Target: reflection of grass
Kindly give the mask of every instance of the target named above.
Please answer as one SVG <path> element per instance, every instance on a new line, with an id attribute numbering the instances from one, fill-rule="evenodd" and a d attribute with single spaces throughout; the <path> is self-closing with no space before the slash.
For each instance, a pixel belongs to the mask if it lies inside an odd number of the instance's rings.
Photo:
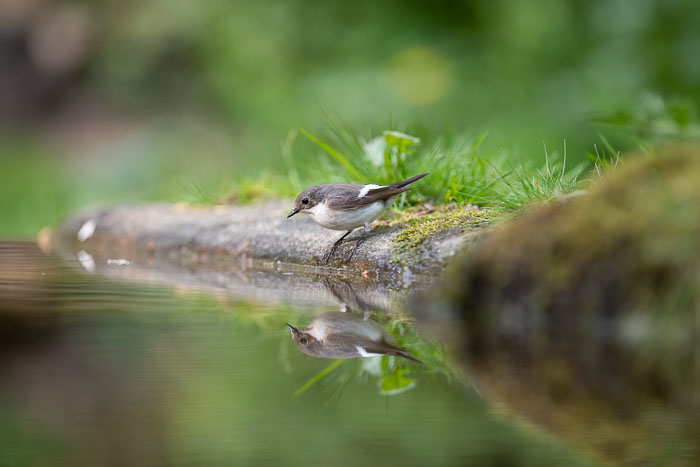
<path id="1" fill-rule="evenodd" d="M 417 381 L 410 377 L 411 370 L 406 368 L 396 367 L 396 358 L 383 357 L 381 363 L 381 367 L 383 374 L 379 388 L 380 394 L 386 396 L 392 396 L 401 394 L 416 387 Z"/>
<path id="2" fill-rule="evenodd" d="M 342 359 L 335 360 L 308 381 L 296 391 L 295 390 L 294 396 L 298 396 L 325 378 L 339 366 L 343 363 Z"/>
<path id="3" fill-rule="evenodd" d="M 583 465 L 585 459 L 558 439 L 489 413 L 483 403 L 465 394 L 460 386 L 422 384 L 394 399 L 379 396 L 367 372 L 355 375 L 354 370 L 374 359 L 345 360 L 333 374 L 340 379 L 329 386 L 330 400 L 311 393 L 295 398 L 289 397 L 304 376 L 323 361 L 302 355 L 293 345 L 283 324 L 323 311 L 240 301 L 224 294 L 213 296 L 184 286 L 175 290 L 156 286 L 106 281 L 72 272 L 65 279 L 51 277 L 50 289 L 67 321 L 57 327 L 65 338 L 44 340 L 30 351 L 9 356 L 13 363 L 32 371 L 15 371 L 19 377 L 2 389 L 18 397 L 0 397 L 0 465 L 73 465 L 75 459 L 90 459 L 93 465 L 108 463 L 118 448 L 121 458 L 143 460 L 145 452 L 149 459 L 181 460 L 186 464 L 253 464 L 298 465 L 305 464 L 336 465 L 339 459 L 362 465 L 392 464 L 425 465 Z M 405 346 L 419 356 L 423 343 L 409 330 L 410 320 L 379 316 Z M 289 375 L 277 359 L 279 342 L 297 351 L 296 374 Z M 75 398 L 75 387 L 91 398 Z M 423 374 L 423 367 L 414 366 L 416 373 Z"/>
<path id="4" fill-rule="evenodd" d="M 410 376 L 412 371 L 401 358 L 386 355 L 381 357 L 374 357 L 370 360 L 360 359 L 338 359 L 334 360 L 295 391 L 294 396 L 299 396 L 320 382 L 325 381 L 328 388 L 336 387 L 332 399 L 338 399 L 350 381 L 368 376 L 376 377 L 379 393 L 385 396 L 393 396 L 403 393 L 416 387 L 418 381 Z"/>

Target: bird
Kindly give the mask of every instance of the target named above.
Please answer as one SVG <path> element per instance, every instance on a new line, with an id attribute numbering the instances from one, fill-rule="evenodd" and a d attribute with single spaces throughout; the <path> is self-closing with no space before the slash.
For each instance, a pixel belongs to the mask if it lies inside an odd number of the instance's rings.
<path id="1" fill-rule="evenodd" d="M 386 332 L 380 323 L 369 318 L 369 313 L 362 315 L 349 312 L 326 312 L 316 317 L 305 327 L 298 329 L 290 324 L 286 323 L 295 344 L 300 350 L 310 356 L 339 359 L 344 358 L 367 357 L 379 355 L 390 355 L 403 358 L 420 364 L 424 363 L 411 356 L 406 349 L 398 346 L 393 337 Z"/>
<path id="2" fill-rule="evenodd" d="M 300 212 L 309 215 L 314 222 L 325 228 L 333 230 L 346 231 L 344 235 L 339 238 L 324 257 L 327 264 L 339 245 L 355 228 L 364 227 L 366 232 L 370 230 L 369 224 L 380 217 L 393 203 L 400 194 L 410 189 L 409 185 L 429 174 L 425 173 L 389 185 L 364 184 L 329 184 L 312 186 L 302 191 L 296 198 L 292 209 L 286 217 L 290 218 Z M 350 252 L 349 259 L 353 256 L 361 242 L 361 237 Z"/>

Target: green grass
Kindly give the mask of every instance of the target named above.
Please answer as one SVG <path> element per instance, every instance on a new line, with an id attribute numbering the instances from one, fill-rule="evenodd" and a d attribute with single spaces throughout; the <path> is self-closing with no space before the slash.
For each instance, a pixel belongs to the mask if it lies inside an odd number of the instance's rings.
<path id="1" fill-rule="evenodd" d="M 508 209 L 518 209 L 534 202 L 556 198 L 574 192 L 581 186 L 580 177 L 586 168 L 586 164 L 582 163 L 573 168 L 567 168 L 566 144 L 564 141 L 564 151 L 561 161 L 551 157 L 545 145 L 544 149 L 545 163 L 542 168 L 533 170 L 523 165 L 519 166 L 512 166 L 501 178 L 500 193 L 502 197 L 496 204 Z"/>
<path id="2" fill-rule="evenodd" d="M 416 205 L 471 204 L 498 210 L 515 211 L 532 203 L 559 197 L 580 189 L 587 172 L 600 175 L 588 178 L 594 180 L 618 164 L 620 155 L 603 135 L 601 148 L 573 159 L 585 161 L 571 168 L 564 143 L 561 153 L 545 149 L 541 155 L 523 155 L 503 149 L 488 148 L 488 131 L 415 136 L 395 130 L 354 133 L 338 118 L 327 116 L 327 132 L 318 135 L 302 128 L 291 130 L 282 144 L 279 165 L 256 170 L 238 171 L 236 161 L 221 160 L 207 163 L 198 173 L 189 156 L 193 148 L 186 148 L 174 153 L 167 148 L 137 147 L 137 153 L 129 158 L 118 158 L 119 162 L 67 160 L 39 145 L 22 141 L 4 141 L 0 151 L 17 157 L 2 157 L 4 170 L 0 171 L 0 236 L 32 236 L 45 226 L 54 226 L 69 214 L 87 206 L 124 202 L 147 202 L 152 200 L 183 201 L 202 205 L 225 204 L 244 204 L 263 199 L 279 197 L 292 198 L 306 187 L 317 184 L 346 182 L 388 184 L 422 173 L 430 173 L 400 197 L 394 207 L 397 212 Z M 139 156 L 140 151 L 156 151 L 157 156 L 150 159 Z M 540 164 L 531 163 L 539 157 Z"/>
<path id="3" fill-rule="evenodd" d="M 638 146 L 644 148 L 652 144 L 682 141 L 696 143 L 700 142 L 700 118 L 696 102 L 689 98 L 666 98 L 653 93 L 645 93 L 631 105 L 621 107 L 611 112 L 600 112 L 590 115 L 589 121 L 599 125 L 619 129 Z"/>
<path id="4" fill-rule="evenodd" d="M 327 123 L 330 131 L 326 140 L 302 128 L 298 131 L 320 150 L 318 158 L 309 165 L 313 168 L 305 171 L 307 184 L 346 182 L 387 184 L 402 180 L 420 173 L 429 173 L 428 177 L 415 184 L 397 203 L 398 210 L 419 203 L 441 203 L 474 204 L 481 206 L 515 210 L 534 202 L 555 198 L 578 190 L 581 186 L 581 180 L 591 163 L 583 162 L 573 167 L 568 166 L 565 140 L 562 155 L 549 152 L 545 145 L 542 167 L 535 167 L 519 161 L 504 150 L 488 150 L 484 145 L 488 132 L 439 137 L 427 144 L 417 137 L 404 133 L 388 130 L 375 137 L 364 137 L 352 133 L 338 120 L 330 118 Z M 299 181 L 299 173 L 295 171 L 295 178 Z"/>
<path id="5" fill-rule="evenodd" d="M 428 143 L 413 135 L 393 130 L 385 130 L 378 135 L 354 133 L 339 118 L 327 117 L 328 134 L 321 137 L 303 128 L 291 130 L 282 146 L 281 153 L 284 164 L 277 171 L 268 170 L 252 175 L 230 177 L 226 176 L 204 183 L 191 183 L 183 196 L 183 200 L 199 204 L 242 203 L 273 197 L 293 197 L 309 185 L 328 183 L 365 183 L 388 184 L 422 173 L 429 173 L 428 177 L 412 186 L 412 190 L 402 195 L 395 206 L 398 211 L 421 203 L 442 204 L 455 203 L 460 205 L 475 204 L 479 206 L 515 210 L 533 202 L 550 199 L 576 191 L 581 185 L 581 177 L 589 166 L 595 166 L 600 172 L 608 160 L 600 158 L 571 168 L 567 166 L 565 143 L 563 156 L 544 150 L 542 167 L 533 167 L 504 151 L 485 148 L 488 132 L 440 135 Z M 304 140 L 310 144 L 302 147 Z"/>
<path id="6" fill-rule="evenodd" d="M 221 152 L 200 139 L 191 145 L 183 146 L 167 139 L 160 130 L 145 131 L 143 136 L 121 144 L 112 157 L 92 158 L 71 157 L 32 135 L 16 136 L 0 134 L 0 233 L 3 237 L 34 236 L 44 227 L 52 227 L 76 210 L 90 206 L 128 202 L 183 201 L 202 205 L 225 204 L 244 204 L 268 198 L 292 198 L 308 186 L 327 183 L 365 183 L 388 184 L 422 173 L 430 173 L 396 201 L 394 210 L 400 212 L 411 206 L 468 205 L 473 204 L 499 212 L 520 210 L 531 204 L 565 196 L 599 181 L 606 171 L 614 170 L 622 161 L 615 131 L 626 132 L 633 146 L 650 155 L 658 145 L 676 142 L 698 142 L 700 120 L 695 103 L 682 100 L 668 101 L 648 95 L 637 107 L 591 118 L 590 122 L 603 126 L 598 134 L 599 143 L 592 141 L 589 152 L 567 154 L 565 139 L 555 145 L 543 143 L 543 150 L 525 154 L 502 147 L 490 140 L 488 131 L 452 131 L 446 128 L 435 134 L 430 128 L 387 125 L 390 130 L 354 131 L 339 117 L 325 113 L 326 130 L 291 129 L 282 142 L 276 164 L 268 162 L 274 154 L 251 152 L 260 159 L 247 167 L 237 152 Z M 194 159 L 194 153 L 207 157 Z"/>
<path id="7" fill-rule="evenodd" d="M 34 235 L 43 227 L 58 221 L 79 205 L 80 195 L 77 187 L 71 186 L 67 179 L 65 171 L 52 154 L 48 156 L 32 145 L 15 142 L 0 148 L 0 161 L 2 165 L 0 172 L 0 236 L 7 237 Z M 7 152 L 12 157 L 2 157 L 2 152 Z"/>
<path id="8" fill-rule="evenodd" d="M 428 142 L 398 131 L 385 131 L 376 136 L 353 133 L 336 120 L 329 119 L 329 135 L 319 137 L 304 129 L 290 131 L 282 147 L 281 165 L 264 170 L 237 174 L 227 169 L 202 178 L 192 174 L 190 166 L 177 159 L 146 164 L 138 159 L 95 173 L 95 168 L 66 161 L 39 145 L 19 142 L 4 144 L 0 150 L 21 155 L 16 157 L 3 157 L 3 169 L 0 173 L 0 236 L 34 236 L 42 227 L 55 225 L 72 212 L 90 205 L 157 200 L 183 201 L 203 205 L 222 204 L 244 204 L 266 198 L 293 197 L 304 188 L 315 184 L 350 182 L 388 184 L 425 172 L 430 174 L 399 199 L 395 206 L 398 211 L 421 203 L 444 204 L 476 204 L 483 207 L 517 209 L 527 204 L 573 191 L 578 189 L 582 166 L 568 171 L 565 159 L 560 162 L 556 154 L 545 154 L 543 167 L 538 170 L 513 161 L 505 151 L 485 149 L 488 132 L 440 136 Z M 594 166 L 599 169 L 613 159 L 599 157 Z M 302 146 L 306 140 L 313 144 Z"/>
<path id="9" fill-rule="evenodd" d="M 297 194 L 293 184 L 285 175 L 264 171 L 254 175 L 222 176 L 216 179 L 205 182 L 192 181 L 184 186 L 181 201 L 202 205 L 227 204 L 248 204 L 252 202 L 267 199 L 283 197 L 293 197 Z"/>

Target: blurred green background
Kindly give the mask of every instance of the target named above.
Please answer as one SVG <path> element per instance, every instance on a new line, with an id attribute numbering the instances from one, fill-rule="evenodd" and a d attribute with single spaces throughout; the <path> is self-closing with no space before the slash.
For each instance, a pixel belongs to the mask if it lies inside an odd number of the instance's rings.
<path id="1" fill-rule="evenodd" d="M 324 136 L 324 110 L 338 117 L 367 140 L 389 127 L 406 131 L 429 143 L 442 135 L 490 132 L 484 144 L 493 149 L 505 149 L 512 158 L 543 159 L 542 141 L 560 150 L 565 139 L 569 157 L 576 163 L 599 142 L 601 131 L 617 150 L 637 147 L 637 136 L 675 136 L 697 117 L 694 104 L 700 96 L 700 3 L 689 0 L 578 0 L 569 2 L 509 0 L 372 1 L 336 2 L 308 1 L 176 0 L 129 1 L 0 0 L 0 236 L 30 236 L 77 208 L 108 202 L 196 199 L 207 187 L 264 180 L 276 186 L 275 176 L 285 177 L 291 163 L 302 172 L 315 161 L 319 150 L 307 141 L 289 139 L 289 130 L 301 127 Z M 291 156 L 283 163 L 284 145 Z M 592 124 L 591 119 L 618 126 Z"/>

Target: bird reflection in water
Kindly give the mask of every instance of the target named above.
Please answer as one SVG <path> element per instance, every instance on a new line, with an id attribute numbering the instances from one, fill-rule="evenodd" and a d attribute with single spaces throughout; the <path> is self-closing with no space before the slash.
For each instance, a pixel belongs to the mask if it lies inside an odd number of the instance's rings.
<path id="1" fill-rule="evenodd" d="M 298 329 L 291 325 L 287 324 L 295 344 L 302 352 L 315 357 L 343 359 L 344 358 L 367 357 L 381 355 L 390 355 L 403 358 L 421 364 L 421 361 L 411 356 L 405 349 L 398 346 L 393 337 L 386 332 L 380 323 L 371 319 L 366 311 L 363 315 L 348 312 L 327 312 L 315 318 L 305 327 Z"/>

